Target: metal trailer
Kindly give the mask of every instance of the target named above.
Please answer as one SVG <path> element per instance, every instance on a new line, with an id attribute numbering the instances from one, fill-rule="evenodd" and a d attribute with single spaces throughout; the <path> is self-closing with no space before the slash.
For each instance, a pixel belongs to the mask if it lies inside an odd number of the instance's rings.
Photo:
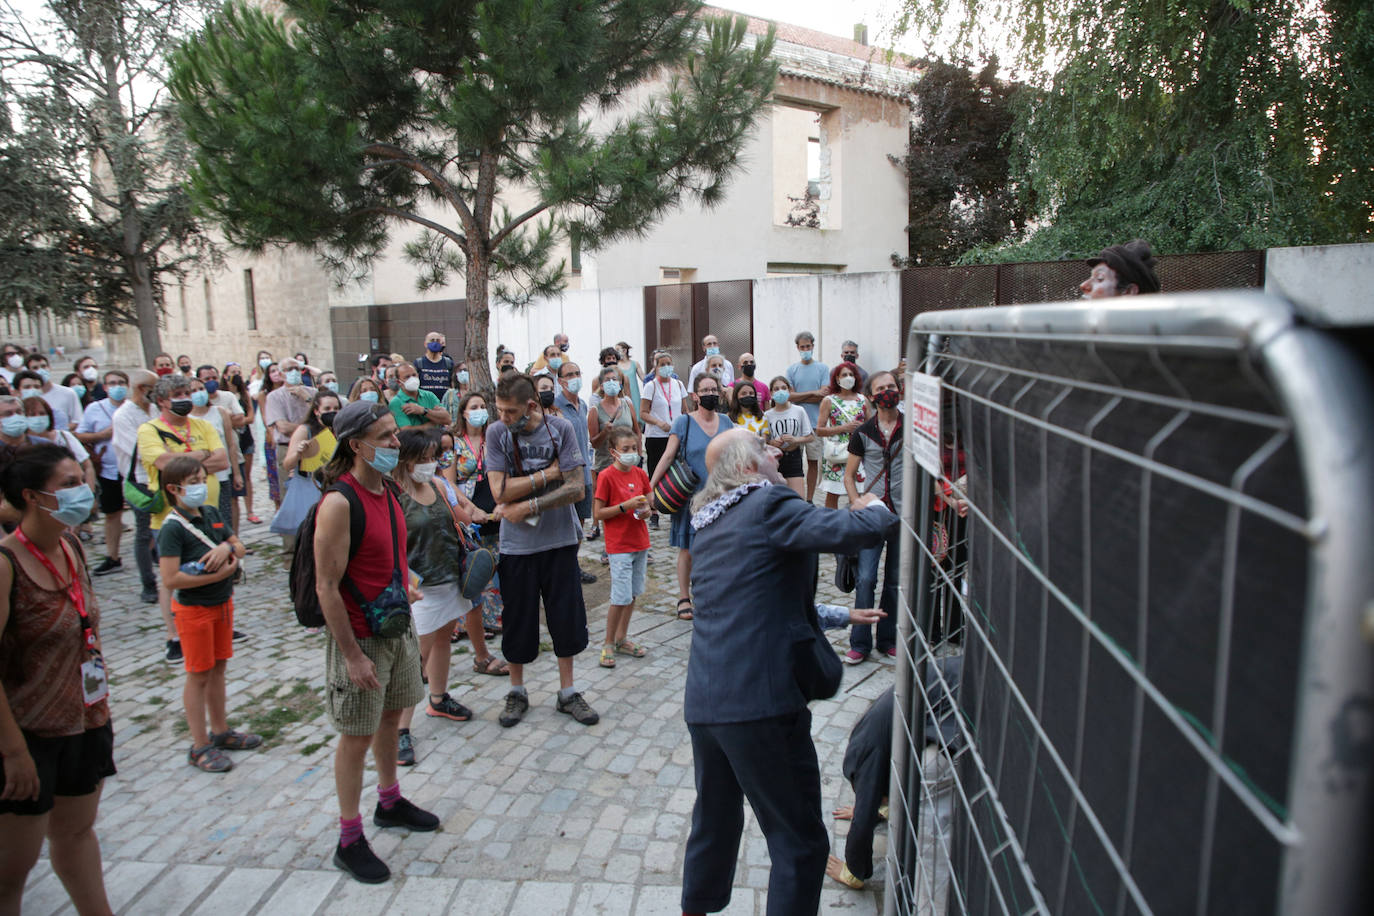
<path id="1" fill-rule="evenodd" d="M 913 320 L 907 342 L 904 531 L 885 913 L 1240 913 L 1337 914 L 1374 912 L 1371 771 L 1374 767 L 1374 388 L 1368 367 L 1344 335 L 1307 325 L 1288 304 L 1257 293 L 1202 293 L 1067 304 L 930 312 Z M 918 425 L 933 425 L 915 393 L 923 371 L 940 379 L 937 479 L 917 466 Z M 937 512 L 936 488 L 968 501 L 961 521 L 950 502 Z M 962 657 L 962 676 L 954 683 L 933 659 Z M 928 713 L 945 721 L 945 732 L 925 726 Z"/>

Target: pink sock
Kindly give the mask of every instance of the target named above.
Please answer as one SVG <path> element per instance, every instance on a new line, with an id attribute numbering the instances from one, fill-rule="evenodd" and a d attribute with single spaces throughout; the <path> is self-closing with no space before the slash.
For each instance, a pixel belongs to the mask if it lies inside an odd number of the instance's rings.
<path id="1" fill-rule="evenodd" d="M 399 787 L 399 782 L 398 782 L 389 787 L 378 786 L 378 794 L 381 807 L 385 810 L 389 810 L 401 799 L 401 793 Z"/>
<path id="2" fill-rule="evenodd" d="M 350 845 L 362 837 L 363 827 L 361 814 L 350 819 L 340 818 L 340 846 L 345 847 Z"/>

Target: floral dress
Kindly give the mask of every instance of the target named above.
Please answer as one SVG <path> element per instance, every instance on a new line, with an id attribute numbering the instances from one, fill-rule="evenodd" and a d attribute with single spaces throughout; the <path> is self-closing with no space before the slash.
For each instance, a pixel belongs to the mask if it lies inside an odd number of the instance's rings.
<path id="1" fill-rule="evenodd" d="M 490 504 L 490 491 L 486 484 L 484 453 L 484 430 L 477 434 L 454 434 L 453 462 L 458 486 L 467 497 L 485 511 L 490 512 L 494 505 Z M 472 605 L 482 609 L 483 627 L 488 630 L 500 630 L 502 625 L 503 602 L 500 591 L 499 575 L 494 575 L 488 587 Z M 496 553 L 499 539 L 499 522 L 490 522 L 478 527 L 482 545 Z"/>
<path id="2" fill-rule="evenodd" d="M 866 414 L 866 402 L 861 396 L 849 400 L 834 395 L 830 399 L 829 422 L 830 426 L 843 426 Z M 843 480 L 845 462 L 834 463 L 821 459 L 820 464 L 821 481 L 820 486 L 823 492 L 844 495 L 845 491 Z M 848 446 L 849 434 L 839 436 L 825 437 L 823 441 L 837 441 Z"/>

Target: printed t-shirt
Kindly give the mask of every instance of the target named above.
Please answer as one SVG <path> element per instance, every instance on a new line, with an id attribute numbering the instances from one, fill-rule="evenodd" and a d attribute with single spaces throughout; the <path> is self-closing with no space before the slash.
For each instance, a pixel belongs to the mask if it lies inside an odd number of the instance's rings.
<path id="1" fill-rule="evenodd" d="M 159 417 L 139 427 L 137 442 L 139 460 L 148 478 L 150 490 L 160 488 L 160 474 L 154 465 L 158 457 L 167 452 L 180 453 L 202 450 L 212 453 L 225 447 L 216 430 L 209 422 L 192 417 L 187 417 L 187 426 L 173 428 Z M 219 482 L 214 475 L 208 475 L 207 505 L 214 506 L 218 504 Z M 162 511 L 151 516 L 150 525 L 153 530 L 158 530 L 171 507 L 164 507 Z"/>
<path id="2" fill-rule="evenodd" d="M 438 408 L 440 404 L 439 399 L 432 393 L 421 388 L 413 395 L 403 390 L 393 395 L 388 405 L 398 427 L 402 428 L 421 425 L 428 422 L 422 414 L 413 416 L 406 414 L 403 408 L 406 403 L 417 403 L 427 410 Z"/>
<path id="3" fill-rule="evenodd" d="M 766 412 L 765 417 L 769 424 L 771 438 L 777 439 L 785 435 L 799 437 L 810 435 L 814 432 L 814 428 L 807 413 L 801 405 L 789 404 L 781 408 L 773 408 Z"/>
<path id="4" fill-rule="evenodd" d="M 215 507 L 207 504 L 195 515 L 176 512 L 176 521 L 170 513 L 164 517 L 157 539 L 159 557 L 179 557 L 179 565 L 199 560 L 212 549 L 185 528 L 184 523 L 191 524 L 217 546 L 234 534 L 231 526 L 225 522 Z M 181 605 L 214 606 L 226 603 L 233 595 L 233 576 L 201 586 L 176 590 L 175 597 Z"/>
<path id="5" fill-rule="evenodd" d="M 442 356 L 438 362 L 431 362 L 426 355 L 422 355 L 414 360 L 413 364 L 420 379 L 420 390 L 431 393 L 437 398 L 441 398 L 449 390 L 455 361 L 447 355 Z"/>
<path id="6" fill-rule="evenodd" d="M 407 529 L 404 513 L 397 500 L 385 485 L 381 493 L 372 493 L 349 472 L 339 479 L 352 487 L 361 502 L 365 520 L 362 542 L 345 570 L 347 576 L 366 601 L 375 600 L 391 582 L 393 570 L 400 569 L 403 584 L 408 584 Z M 362 610 L 348 589 L 340 587 L 340 595 L 347 610 L 354 635 L 360 639 L 374 637 Z M 393 546 L 388 511 L 395 520 L 397 544 Z"/>
<path id="7" fill-rule="evenodd" d="M 607 506 L 614 506 L 639 496 L 649 494 L 649 477 L 641 467 L 636 466 L 623 471 L 614 465 L 598 474 L 595 496 Z M 635 517 L 633 511 L 628 511 L 603 521 L 607 552 L 612 554 L 636 552 L 651 547 L 646 521 Z"/>
<path id="8" fill-rule="evenodd" d="M 485 452 L 487 470 L 505 474 L 509 477 L 532 476 L 539 471 L 556 465 L 567 480 L 571 478 L 569 472 L 584 466 L 584 460 L 571 424 L 561 416 L 545 414 L 539 426 L 529 435 L 514 436 L 504 423 L 497 422 L 488 427 Z M 574 505 L 570 504 L 541 511 L 536 525 L 501 519 L 499 551 L 503 554 L 526 555 L 577 544 L 582 536 Z M 562 481 L 556 481 L 543 490 L 535 490 L 534 497 L 561 488 Z"/>

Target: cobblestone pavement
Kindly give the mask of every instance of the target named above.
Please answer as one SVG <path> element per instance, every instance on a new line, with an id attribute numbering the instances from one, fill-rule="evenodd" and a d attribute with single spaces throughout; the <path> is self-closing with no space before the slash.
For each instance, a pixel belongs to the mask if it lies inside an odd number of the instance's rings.
<path id="1" fill-rule="evenodd" d="M 335 736 L 322 707 L 323 635 L 307 635 L 295 622 L 286 589 L 285 558 L 267 528 L 265 485 L 257 491 L 264 524 L 246 527 L 243 538 L 254 548 L 247 581 L 236 592 L 237 626 L 250 637 L 236 644 L 228 680 L 230 724 L 263 734 L 263 750 L 234 753 L 235 769 L 227 775 L 204 774 L 185 763 L 189 743 L 181 708 L 182 666 L 163 661 L 163 633 L 156 606 L 142 604 L 126 535 L 124 572 L 96 580 L 111 681 L 118 775 L 107 782 L 97 824 L 111 902 L 120 913 L 238 913 L 307 914 L 432 913 L 677 915 L 683 852 L 694 798 L 692 758 L 681 702 L 692 625 L 675 620 L 675 552 L 667 546 L 667 526 L 653 533 L 648 589 L 631 623 L 631 634 L 650 650 L 644 659 L 621 658 L 613 670 L 595 665 L 604 624 L 607 571 L 598 561 L 602 541 L 583 543 L 582 563 L 601 578 L 587 589 L 592 646 L 577 659 L 577 682 L 602 719 L 589 729 L 554 711 L 556 668 L 548 651 L 526 670 L 532 708 L 522 724 L 502 730 L 496 720 L 507 679 L 473 674 L 466 642 L 454 647 L 451 691 L 477 715 L 464 724 L 417 715 L 413 727 L 419 763 L 400 772 L 403 793 L 443 821 L 436 834 L 375 829 L 367 815 L 375 801 L 375 773 L 369 768 L 363 796 L 366 835 L 394 874 L 386 886 L 361 886 L 330 864 L 338 829 L 331 764 Z M 836 698 L 813 704 L 813 729 L 823 777 L 823 808 L 835 851 L 842 850 L 846 822 L 834 823 L 829 810 L 853 799 L 840 767 L 850 728 L 893 678 L 888 658 L 849 668 Z M 764 914 L 770 860 L 761 834 L 749 813 L 730 914 Z M 44 855 L 30 878 L 23 911 L 36 916 L 72 910 Z M 861 916 L 881 911 L 881 878 L 862 892 L 827 882 L 821 910 Z M 822 598 L 844 604 L 831 584 L 833 562 L 824 560 Z M 842 646 L 848 634 L 837 630 L 832 640 Z"/>

